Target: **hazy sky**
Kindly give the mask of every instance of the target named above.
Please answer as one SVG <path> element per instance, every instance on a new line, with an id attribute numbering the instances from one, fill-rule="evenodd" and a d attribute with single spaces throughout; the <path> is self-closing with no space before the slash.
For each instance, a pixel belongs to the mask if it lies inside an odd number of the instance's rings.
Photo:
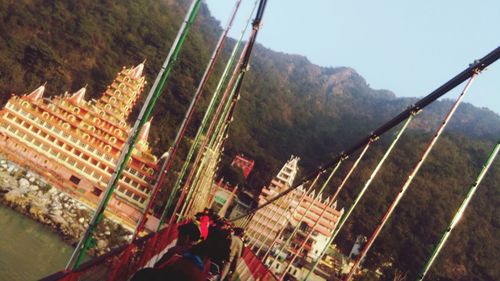
<path id="1" fill-rule="evenodd" d="M 365 78 L 372 88 L 392 90 L 397 96 L 423 97 L 460 72 L 476 59 L 482 57 L 500 45 L 500 0 L 446 0 L 400 1 L 392 0 L 370 1 L 355 0 L 345 1 L 321 0 L 268 0 L 268 5 L 264 16 L 262 29 L 257 41 L 265 46 L 277 51 L 306 56 L 311 62 L 323 66 L 348 66 L 353 68 Z M 500 114 L 500 61 L 498 61 L 476 79 L 465 100 L 481 107 L 487 107 Z M 234 4 L 234 0 L 205 0 L 212 13 L 224 26 Z M 243 0 L 243 4 L 230 36 L 236 37 L 241 31 L 244 20 L 247 16 L 255 0 Z M 444 97 L 455 98 L 459 90 L 454 91 Z"/>

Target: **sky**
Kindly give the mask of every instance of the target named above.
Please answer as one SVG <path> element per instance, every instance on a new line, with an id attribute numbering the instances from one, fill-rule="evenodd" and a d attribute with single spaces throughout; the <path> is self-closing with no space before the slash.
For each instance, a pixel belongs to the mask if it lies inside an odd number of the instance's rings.
<path id="1" fill-rule="evenodd" d="M 500 0 L 466 0 L 413 1 L 381 0 L 377 1 L 359 0 L 342 1 L 326 0 L 268 0 L 262 27 L 256 41 L 273 50 L 286 53 L 304 55 L 314 64 L 327 67 L 345 66 L 354 68 L 363 77 L 372 88 L 392 90 L 399 97 L 424 97 L 463 70 L 475 60 L 481 58 L 496 48 L 500 46 Z M 500 115 L 500 60 L 484 71 L 475 81 L 464 100 L 480 107 L 487 107 Z M 205 0 L 211 12 L 224 26 L 236 1 L 226 0 Z M 238 37 L 255 0 L 244 0 L 229 36 Z M 444 97 L 454 99 L 464 87 L 462 85 Z"/>

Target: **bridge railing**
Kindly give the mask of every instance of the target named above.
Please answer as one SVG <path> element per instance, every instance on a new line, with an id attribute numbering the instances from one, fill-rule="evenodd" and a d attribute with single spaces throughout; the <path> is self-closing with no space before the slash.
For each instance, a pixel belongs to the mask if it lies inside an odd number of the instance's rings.
<path id="1" fill-rule="evenodd" d="M 77 270 L 62 270 L 40 280 L 45 281 L 77 281 L 128 280 L 138 270 L 145 267 L 152 267 L 157 260 L 170 248 L 175 244 L 177 237 L 176 226 L 170 228 L 166 228 L 156 233 L 152 233 L 135 241 L 130 245 L 125 245 L 115 249 L 104 255 L 95 258 L 82 264 Z M 236 273 L 239 280 L 251 281 L 255 280 L 266 281 L 273 281 L 278 280 L 256 255 L 248 248 L 244 248 L 242 257 L 238 265 Z"/>
<path id="2" fill-rule="evenodd" d="M 78 269 L 72 270 L 62 270 L 40 280 L 44 281 L 78 281 L 127 280 L 138 270 L 144 267 L 153 266 L 158 257 L 162 255 L 171 247 L 174 245 L 177 237 L 176 227 L 167 227 L 158 232 L 150 234 L 137 240 L 131 244 L 122 246 L 82 264 Z"/>
<path id="3" fill-rule="evenodd" d="M 237 267 L 236 272 L 238 280 L 251 281 L 255 280 L 264 281 L 277 281 L 278 279 L 267 267 L 260 258 L 255 255 L 249 248 L 245 247 L 243 251 L 243 255 Z"/>

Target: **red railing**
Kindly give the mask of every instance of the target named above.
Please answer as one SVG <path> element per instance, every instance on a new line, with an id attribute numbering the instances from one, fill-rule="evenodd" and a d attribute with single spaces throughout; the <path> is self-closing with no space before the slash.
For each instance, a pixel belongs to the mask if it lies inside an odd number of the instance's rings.
<path id="1" fill-rule="evenodd" d="M 83 264 L 76 270 L 61 271 L 41 279 L 43 281 L 78 281 L 111 280 L 127 280 L 138 270 L 147 266 L 152 266 L 157 259 L 161 255 L 174 245 L 177 235 L 176 227 L 169 227 L 136 240 L 133 244 L 123 246 L 113 250 L 106 254 L 93 259 Z"/>
<path id="2" fill-rule="evenodd" d="M 177 237 L 177 227 L 166 228 L 156 233 L 152 233 L 135 241 L 134 243 L 117 248 L 102 256 L 97 257 L 89 261 L 84 263 L 77 270 L 59 271 L 40 280 L 42 281 L 99 281 L 104 280 L 115 281 L 128 280 L 138 270 L 144 267 L 152 267 L 157 260 L 171 247 L 174 245 Z M 237 268 L 237 274 L 240 280 L 250 280 L 273 281 L 278 280 L 271 272 L 253 252 L 247 248 L 244 248 L 243 255 Z"/>
<path id="3" fill-rule="evenodd" d="M 240 263 L 238 265 L 236 272 L 240 280 L 248 280 L 271 281 L 275 281 L 279 279 L 264 265 L 261 259 L 254 254 L 249 248 L 244 248 L 243 252 L 243 256 Z"/>

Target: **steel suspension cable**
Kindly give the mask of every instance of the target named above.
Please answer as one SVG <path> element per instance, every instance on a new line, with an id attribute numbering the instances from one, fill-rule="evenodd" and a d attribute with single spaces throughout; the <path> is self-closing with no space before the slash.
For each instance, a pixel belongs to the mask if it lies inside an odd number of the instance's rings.
<path id="1" fill-rule="evenodd" d="M 443 247 L 452 231 L 460 220 L 468 205 L 473 196 L 482 180 L 492 164 L 500 149 L 500 140 L 495 146 L 488 158 L 477 178 L 470 188 L 465 198 L 448 227 L 435 248 L 432 253 L 418 277 L 417 281 L 423 280 L 425 276 Z"/>
<path id="2" fill-rule="evenodd" d="M 315 269 L 318 265 L 329 246 L 331 245 L 347 220 L 352 212 L 355 208 L 359 202 L 377 174 L 395 146 L 406 129 L 410 123 L 414 115 L 410 115 L 390 145 L 372 173 L 362 189 L 347 212 L 342 215 L 340 222 L 336 226 L 332 234 L 322 250 L 320 254 L 318 259 L 316 260 L 306 276 L 303 280 L 307 280 L 312 272 L 313 273 Z"/>
<path id="3" fill-rule="evenodd" d="M 320 177 L 323 173 L 321 172 L 319 173 L 318 173 L 309 187 L 302 195 L 297 205 L 292 209 L 291 214 L 292 214 L 296 211 L 303 202 L 306 197 L 311 195 L 311 193 Z M 265 262 L 266 259 L 272 250 L 273 247 L 279 238 L 283 233 L 287 226 L 290 222 L 292 218 L 292 215 L 286 220 L 286 224 L 282 227 L 273 240 L 270 246 L 261 260 Z M 262 246 L 260 247 L 256 253 L 257 257 L 262 247 Z M 266 240 L 267 242 L 267 238 L 266 236 Z M 274 232 L 274 228 L 273 231 L 271 232 Z"/>
<path id="4" fill-rule="evenodd" d="M 224 132 L 224 126 L 232 115 L 233 110 L 236 106 L 236 102 L 239 98 L 240 97 L 239 92 L 237 96 L 236 94 L 236 99 L 232 98 L 234 97 L 237 90 L 235 87 L 232 91 L 228 100 L 231 100 L 231 102 L 226 103 L 222 114 L 220 119 L 218 121 L 210 140 L 208 144 L 209 147 L 214 147 L 216 144 L 217 140 L 218 140 L 223 136 L 221 136 Z"/>
<path id="5" fill-rule="evenodd" d="M 85 256 L 87 250 L 91 244 L 93 239 L 92 235 L 95 229 L 104 216 L 104 211 L 131 155 L 135 144 L 139 136 L 141 130 L 148 119 L 155 104 L 158 98 L 161 94 L 165 83 L 171 71 L 190 28 L 195 18 L 201 4 L 201 0 L 194 0 L 191 5 L 171 48 L 169 53 L 157 76 L 153 85 L 149 92 L 144 105 L 141 110 L 137 119 L 121 152 L 114 170 L 106 189 L 98 204 L 93 217 L 90 222 L 88 227 L 76 247 L 66 266 L 66 270 L 70 268 L 77 269 Z"/>
<path id="6" fill-rule="evenodd" d="M 500 48 L 499 46 L 482 58 L 469 65 L 468 67 L 438 88 L 403 111 L 389 121 L 376 129 L 370 134 L 341 153 L 330 161 L 323 165 L 316 171 L 303 177 L 296 185 L 278 195 L 271 200 L 276 200 L 280 197 L 285 195 L 299 186 L 303 183 L 312 179 L 316 175 L 317 171 L 325 171 L 334 166 L 339 159 L 350 155 L 363 147 L 368 142 L 376 139 L 402 122 L 415 112 L 418 112 L 469 78 L 477 72 L 482 70 L 497 61 L 500 57 Z M 232 220 L 236 220 L 254 213 L 264 206 L 264 205 L 255 208 L 245 214 L 235 218 Z"/>
<path id="7" fill-rule="evenodd" d="M 446 116 L 432 139 L 414 168 L 401 188 L 395 199 L 391 204 L 377 227 L 365 245 L 363 249 L 356 259 L 354 264 L 347 276 L 344 279 L 344 281 L 350 280 L 352 276 L 357 269 L 361 261 L 369 250 L 392 213 L 410 185 L 413 179 L 426 159 L 435 144 L 444 130 L 449 121 L 458 107 L 474 79 L 479 72 L 477 69 L 476 71 L 472 76 Z"/>
<path id="8" fill-rule="evenodd" d="M 332 197 L 332 199 L 334 202 L 337 198 L 340 192 L 344 186 L 347 181 L 350 177 L 353 172 L 357 167 L 359 163 L 362 159 L 365 154 L 372 143 L 374 141 L 369 141 L 365 146 L 364 148 L 348 172 Z"/>
<path id="9" fill-rule="evenodd" d="M 228 33 L 232 26 L 232 24 L 239 8 L 242 0 L 237 0 L 226 26 L 219 39 L 214 50 L 209 62 L 201 79 L 197 89 L 192 99 L 172 144 L 167 150 L 166 154 L 166 158 L 163 162 L 162 166 L 158 173 L 155 185 L 154 185 L 152 194 L 149 198 L 142 216 L 136 226 L 132 239 L 133 242 L 139 233 L 143 230 L 147 217 L 148 212 L 152 206 L 157 195 L 163 183 L 182 139 L 185 133 L 190 120 L 191 120 L 196 105 L 203 93 L 206 84 L 215 66 L 216 61 L 220 54 L 224 46 Z"/>
<path id="10" fill-rule="evenodd" d="M 233 87 L 233 85 L 237 85 L 235 89 L 239 90 L 245 73 L 246 73 L 255 42 L 259 31 L 267 2 L 267 0 L 260 0 L 256 15 L 252 25 L 252 32 L 243 52 L 238 65 L 227 87 L 222 99 L 225 100 L 225 99 Z M 180 207 L 185 203 L 184 198 L 186 194 L 186 190 L 190 185 L 194 174 L 195 168 L 199 162 L 202 155 L 208 139 L 208 137 L 204 139 L 204 141 L 200 148 L 198 155 L 195 160 L 193 166 L 187 179 L 180 197 L 170 221 L 170 225 L 173 222 L 175 215 Z M 219 117 L 223 102 L 221 101 L 215 114 L 212 120 L 213 121 Z M 213 129 L 214 123 L 212 121 L 206 134 L 210 135 Z"/>
<path id="11" fill-rule="evenodd" d="M 174 211 L 173 215 L 175 215 L 180 208 L 180 214 L 178 218 L 178 222 L 182 219 L 182 215 L 189 204 L 189 202 L 192 198 L 192 194 L 197 187 L 193 188 L 194 184 L 197 180 L 202 169 L 203 165 L 207 160 L 203 161 L 203 157 L 206 153 L 206 146 L 214 129 L 215 123 L 218 119 L 227 100 L 230 95 L 234 93 L 233 88 L 235 82 L 240 77 L 239 73 L 243 58 L 245 53 L 248 48 L 248 43 L 240 57 L 239 63 L 235 68 L 232 75 L 231 79 L 213 116 L 206 133 L 206 137 L 202 140 L 202 144 L 200 145 L 197 156 L 196 156 L 183 188 L 183 192 Z M 190 190 L 185 201 L 186 192 L 189 188 Z"/>
<path id="12" fill-rule="evenodd" d="M 214 162 L 214 158 L 218 158 L 218 151 L 212 149 L 206 146 L 206 143 L 203 143 L 198 153 L 199 158 L 195 158 L 200 161 L 201 161 L 196 169 L 192 166 L 192 171 L 195 171 L 194 176 L 192 176 L 192 184 L 189 185 L 190 189 L 179 213 L 178 222 L 189 213 L 193 204 L 194 204 L 200 191 L 201 191 L 206 179 L 207 173 L 212 173 L 212 169 L 215 164 Z M 195 163 L 197 162 L 195 159 Z"/>
<path id="13" fill-rule="evenodd" d="M 216 103 L 224 83 L 234 62 L 237 53 L 250 22 L 257 4 L 257 0 L 256 0 L 252 11 L 251 12 L 246 24 L 242 30 L 240 36 L 233 49 L 219 81 L 217 85 L 211 100 L 208 106 L 199 128 L 197 132 L 192 145 L 191 146 L 178 177 L 174 185 L 174 187 L 170 195 L 161 217 L 159 229 L 165 220 L 171 205 L 175 198 L 181 183 L 183 177 L 190 163 L 191 158 L 202 135 L 205 126 L 212 112 L 213 108 Z"/>
<path id="14" fill-rule="evenodd" d="M 235 222 L 235 224 L 237 227 L 244 228 L 244 225 L 245 227 L 247 221 L 250 220 L 250 217 L 247 217 L 243 219 L 239 222 Z"/>
<path id="15" fill-rule="evenodd" d="M 218 169 L 218 166 L 221 160 L 223 149 L 221 149 L 223 146 L 228 136 L 227 130 L 228 130 L 230 124 L 226 124 L 222 131 L 221 136 L 221 138 L 214 149 L 211 149 L 215 152 L 215 156 L 212 165 L 213 165 L 213 169 L 207 169 L 206 172 L 206 177 L 208 182 L 213 182 L 215 179 L 215 174 Z M 204 206 L 206 205 L 204 202 Z M 210 189 L 213 189 L 213 185 L 212 188 Z"/>
<path id="16" fill-rule="evenodd" d="M 235 108 L 237 99 L 234 98 L 237 91 L 236 85 L 231 91 L 227 99 L 228 101 L 231 100 L 231 102 L 227 102 L 219 119 L 216 127 L 211 136 L 210 140 L 206 146 L 204 154 L 202 156 L 201 162 L 198 167 L 195 175 L 192 181 L 191 189 L 187 196 L 184 204 L 180 211 L 179 220 L 186 216 L 194 203 L 195 199 L 203 186 L 200 182 L 200 178 L 204 178 L 207 173 L 213 173 L 212 169 L 203 167 L 211 165 L 217 166 L 217 163 L 207 163 L 207 161 L 213 161 L 218 162 L 220 153 L 218 149 L 222 143 L 224 135 L 229 125 L 229 117 Z M 237 81 L 241 81 L 242 77 L 238 77 Z M 203 177 L 201 173 L 205 173 Z M 201 149 L 198 153 L 201 153 Z"/>

